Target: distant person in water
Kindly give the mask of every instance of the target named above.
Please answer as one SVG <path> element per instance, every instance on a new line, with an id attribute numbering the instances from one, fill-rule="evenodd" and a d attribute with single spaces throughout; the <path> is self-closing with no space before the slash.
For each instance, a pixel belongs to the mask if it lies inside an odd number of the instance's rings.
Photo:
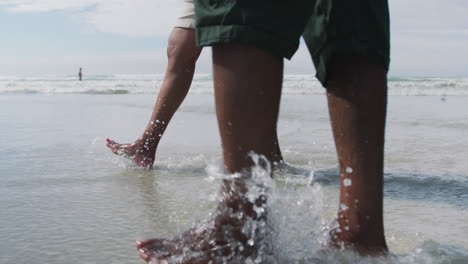
<path id="1" fill-rule="evenodd" d="M 141 137 L 131 144 L 120 144 L 110 139 L 106 139 L 106 146 L 114 153 L 130 159 L 137 165 L 146 168 L 151 168 L 155 160 L 155 156 L 158 145 L 172 117 L 187 95 L 193 79 L 196 61 L 197 61 L 201 52 L 202 48 L 196 46 L 195 35 L 195 23 L 194 4 L 193 0 L 185 0 L 181 16 L 177 20 L 174 28 L 169 38 L 167 51 L 168 63 L 165 77 L 155 104 L 153 112 L 148 124 Z M 276 126 L 268 135 L 271 145 L 274 145 L 276 150 L 274 160 L 278 162 L 282 160 L 282 156 L 278 144 L 277 139 Z"/>
<path id="2" fill-rule="evenodd" d="M 340 178 L 340 193 L 336 227 L 330 231 L 330 245 L 355 250 L 363 255 L 375 255 L 386 254 L 387 250 L 383 222 L 383 177 L 384 143 L 387 97 L 387 74 L 390 56 L 388 0 L 362 1 L 276 1 L 266 0 L 246 1 L 238 0 L 226 1 L 196 0 L 197 30 L 197 45 L 202 46 L 213 46 L 213 66 L 216 108 L 222 143 L 225 165 L 229 173 L 236 173 L 236 177 L 229 177 L 222 182 L 221 198 L 209 224 L 189 230 L 172 240 L 164 239 L 141 240 L 137 242 L 140 255 L 147 262 L 166 263 L 270 263 L 261 257 L 265 255 L 266 220 L 268 216 L 266 205 L 267 191 L 265 186 L 253 181 L 251 168 L 255 163 L 249 156 L 250 151 L 262 155 L 269 161 L 273 161 L 275 150 L 265 134 L 276 128 L 283 78 L 283 58 L 291 59 L 299 44 L 299 39 L 302 32 L 315 65 L 318 79 L 326 89 L 330 117 L 338 158 Z"/>
<path id="3" fill-rule="evenodd" d="M 79 81 L 82 81 L 82 68 L 80 68 L 79 71 L 78 75 L 79 79 Z"/>

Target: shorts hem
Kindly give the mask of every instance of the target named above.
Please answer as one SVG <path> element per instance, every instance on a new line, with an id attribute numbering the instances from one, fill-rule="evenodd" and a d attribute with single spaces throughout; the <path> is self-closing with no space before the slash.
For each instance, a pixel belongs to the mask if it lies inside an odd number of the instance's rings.
<path id="1" fill-rule="evenodd" d="M 197 46 L 201 47 L 206 46 L 211 46 L 215 44 L 226 43 L 236 43 L 252 45 L 263 49 L 285 58 L 290 59 L 296 51 L 299 44 L 299 40 L 295 43 L 282 38 L 280 38 L 271 33 L 250 26 L 240 25 L 215 25 L 211 26 L 196 27 Z"/>
<path id="2" fill-rule="evenodd" d="M 326 86 L 328 71 L 331 62 L 333 58 L 336 54 L 342 54 L 346 53 L 350 54 L 354 54 L 366 57 L 368 59 L 373 63 L 382 66 L 386 69 L 387 73 L 389 69 L 390 59 L 389 54 L 386 54 L 377 48 L 366 45 L 362 45 L 358 43 L 351 43 L 341 40 L 336 40 L 336 42 L 341 44 L 328 44 L 325 48 L 321 49 L 319 53 L 312 54 L 312 59 L 314 63 L 316 70 L 316 77 L 325 88 Z"/>
<path id="3" fill-rule="evenodd" d="M 180 19 L 179 19 L 175 25 L 173 26 L 176 28 L 194 29 L 195 29 L 195 24 L 193 20 L 191 19 L 184 20 Z"/>

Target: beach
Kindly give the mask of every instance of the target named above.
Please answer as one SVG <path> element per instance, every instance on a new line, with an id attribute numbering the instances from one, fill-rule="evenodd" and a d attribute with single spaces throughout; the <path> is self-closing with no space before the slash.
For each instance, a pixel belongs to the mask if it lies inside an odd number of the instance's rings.
<path id="1" fill-rule="evenodd" d="M 114 155 L 104 145 L 106 137 L 124 143 L 131 143 L 139 137 L 148 122 L 162 79 L 161 75 L 88 76 L 82 83 L 73 76 L 0 77 L 0 235 L 2 239 L 0 250 L 0 263 L 142 263 L 135 248 L 135 241 L 142 238 L 171 237 L 208 218 L 217 204 L 222 162 L 220 142 L 214 107 L 212 79 L 211 75 L 197 75 L 189 94 L 171 122 L 159 145 L 154 168 L 147 170 L 134 166 L 130 161 Z M 468 78 L 390 78 L 385 153 L 384 217 L 386 238 L 395 263 L 468 263 Z M 278 126 L 279 142 L 287 166 L 275 171 L 268 198 L 269 220 L 275 229 L 274 256 L 278 263 L 352 263 L 370 261 L 351 254 L 335 252 L 326 256 L 321 253 L 338 208 L 338 168 L 324 91 L 313 75 L 287 75 L 285 79 Z"/>

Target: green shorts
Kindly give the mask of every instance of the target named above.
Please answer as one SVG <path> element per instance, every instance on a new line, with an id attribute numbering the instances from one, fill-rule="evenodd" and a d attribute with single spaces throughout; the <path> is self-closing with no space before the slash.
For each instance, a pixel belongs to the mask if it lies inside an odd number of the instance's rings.
<path id="1" fill-rule="evenodd" d="M 195 0 L 196 29 L 197 41 L 197 46 L 208 46 L 220 43 L 236 43 L 249 44 L 269 51 L 289 59 L 293 56 L 299 45 L 299 41 L 301 34 L 307 45 L 317 72 L 317 77 L 324 86 L 327 76 L 327 69 L 334 54 L 341 53 L 352 53 L 368 57 L 371 61 L 388 69 L 390 60 L 389 10 L 387 0 L 361 0 L 355 1 L 343 0 L 200 0 Z"/>

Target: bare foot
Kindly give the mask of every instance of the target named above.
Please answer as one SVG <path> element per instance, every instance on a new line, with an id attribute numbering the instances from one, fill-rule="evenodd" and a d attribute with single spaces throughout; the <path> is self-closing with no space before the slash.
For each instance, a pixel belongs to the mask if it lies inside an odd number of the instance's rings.
<path id="1" fill-rule="evenodd" d="M 132 144 L 119 144 L 111 139 L 106 139 L 106 145 L 114 154 L 119 155 L 132 160 L 136 165 L 149 169 L 152 168 L 154 162 L 155 156 L 155 149 L 151 148 L 147 145 L 141 143 L 142 140 L 138 140 Z"/>
<path id="2" fill-rule="evenodd" d="M 266 228 L 266 212 L 265 208 L 266 201 L 264 195 L 252 196 L 252 193 L 248 194 L 244 188 L 243 184 L 235 181 L 225 181 L 223 188 L 223 196 L 212 220 L 196 228 L 189 230 L 172 240 L 161 239 L 139 240 L 136 246 L 139 251 L 140 257 L 147 262 L 154 263 L 181 263 L 185 264 L 198 263 L 244 263 L 249 259 L 257 261 L 259 252 L 263 251 Z"/>
<path id="3" fill-rule="evenodd" d="M 141 240 L 136 242 L 136 246 L 139 251 L 140 257 L 145 261 L 151 263 L 207 263 L 211 260 L 214 263 L 222 263 L 216 261 L 221 256 L 217 256 L 216 248 L 213 241 L 212 232 L 204 230 L 199 233 L 193 230 L 189 230 L 180 236 L 172 240 L 159 239 Z"/>

